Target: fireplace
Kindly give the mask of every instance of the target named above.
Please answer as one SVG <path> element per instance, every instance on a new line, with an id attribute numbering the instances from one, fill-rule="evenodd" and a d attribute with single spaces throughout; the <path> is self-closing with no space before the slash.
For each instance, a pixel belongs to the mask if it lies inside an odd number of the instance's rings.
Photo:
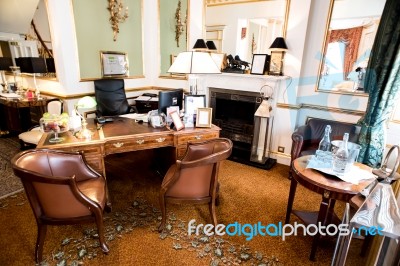
<path id="1" fill-rule="evenodd" d="M 262 102 L 261 93 L 215 88 L 209 88 L 210 101 L 210 105 L 213 109 L 212 123 L 221 128 L 220 136 L 232 140 L 233 144 L 232 156 L 228 159 L 246 164 L 257 166 L 250 161 L 252 144 L 254 133 L 254 114 Z"/>

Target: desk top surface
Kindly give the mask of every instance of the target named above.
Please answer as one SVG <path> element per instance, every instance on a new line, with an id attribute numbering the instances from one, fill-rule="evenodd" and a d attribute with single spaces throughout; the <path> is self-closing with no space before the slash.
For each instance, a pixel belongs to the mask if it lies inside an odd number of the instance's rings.
<path id="1" fill-rule="evenodd" d="M 95 123 L 94 119 L 87 119 L 88 127 L 93 133 L 91 140 L 78 139 L 73 132 L 69 131 L 64 133 L 60 133 L 59 136 L 64 138 L 64 141 L 60 143 L 50 143 L 49 140 L 54 134 L 50 133 L 44 134 L 38 145 L 38 148 L 52 148 L 70 146 L 77 146 L 94 144 L 103 143 L 109 140 L 115 140 L 133 137 L 142 137 L 160 135 L 171 135 L 192 134 L 213 131 L 218 131 L 221 129 L 213 124 L 211 128 L 186 128 L 179 131 L 173 130 L 166 127 L 162 128 L 153 128 L 147 123 L 138 123 L 132 119 L 121 117 L 115 117 L 114 121 L 105 123 L 102 126 Z"/>
<path id="2" fill-rule="evenodd" d="M 310 155 L 300 157 L 294 160 L 292 168 L 294 172 L 294 179 L 307 188 L 311 190 L 321 194 L 325 191 L 332 192 L 345 195 L 355 195 L 363 189 L 369 184 L 374 181 L 373 179 L 365 180 L 361 180 L 359 184 L 353 184 L 345 182 L 334 176 L 325 174 L 312 168 L 307 168 L 308 161 L 311 157 Z M 373 170 L 369 167 L 360 163 L 354 163 L 359 167 L 369 171 Z"/>

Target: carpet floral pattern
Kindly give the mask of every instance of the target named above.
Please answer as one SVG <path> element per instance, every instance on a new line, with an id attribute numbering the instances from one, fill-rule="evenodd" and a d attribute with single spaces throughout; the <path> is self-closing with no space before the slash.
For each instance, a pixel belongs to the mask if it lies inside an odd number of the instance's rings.
<path id="1" fill-rule="evenodd" d="M 20 151 L 20 145 L 17 139 L 13 138 L 0 138 L 0 194 L 0 198 L 4 197 L 15 192 L 20 191 L 23 187 L 21 182 L 20 182 L 19 178 L 14 175 L 11 165 L 10 160 L 14 155 Z"/>
<path id="2" fill-rule="evenodd" d="M 269 265 L 282 265 L 276 257 L 268 257 L 260 252 L 253 251 L 247 246 L 235 244 L 223 237 L 218 237 L 202 235 L 196 236 L 188 236 L 186 227 L 187 222 L 179 219 L 173 213 L 169 214 L 166 230 L 158 234 L 157 228 L 161 219 L 161 215 L 160 210 L 147 203 L 147 201 L 141 198 L 137 198 L 124 212 L 113 212 L 106 215 L 104 220 L 105 224 L 106 240 L 112 247 L 113 241 L 117 241 L 133 231 L 138 227 L 144 227 L 153 233 L 159 235 L 159 239 L 166 241 L 171 240 L 171 248 L 177 251 L 184 250 L 196 252 L 198 259 L 202 260 L 202 264 L 208 264 L 213 266 L 220 265 L 241 265 L 239 264 L 264 266 Z M 62 240 L 59 247 L 51 252 L 51 254 L 44 255 L 44 261 L 40 264 L 41 266 L 60 265 L 70 265 L 75 266 L 84 264 L 91 260 L 105 256 L 99 247 L 98 237 L 96 229 L 92 226 L 85 229 L 80 233 L 80 237 L 68 237 Z"/>

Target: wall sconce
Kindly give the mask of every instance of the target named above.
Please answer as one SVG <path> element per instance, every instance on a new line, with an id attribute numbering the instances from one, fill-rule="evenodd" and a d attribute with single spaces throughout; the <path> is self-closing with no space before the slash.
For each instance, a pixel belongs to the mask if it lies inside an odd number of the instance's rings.
<path id="1" fill-rule="evenodd" d="M 82 139 L 91 139 L 91 138 L 93 134 L 91 130 L 87 128 L 87 122 L 83 115 L 79 113 L 78 109 L 85 109 L 94 108 L 97 104 L 95 100 L 91 97 L 90 96 L 86 96 L 82 98 L 75 104 L 75 111 L 77 115 L 81 117 L 81 125 L 82 125 L 81 129 L 76 135 L 77 138 Z"/>
<path id="2" fill-rule="evenodd" d="M 113 40 L 115 41 L 117 40 L 117 36 L 119 32 L 119 23 L 123 23 L 129 17 L 128 12 L 128 6 L 124 9 L 123 5 L 122 0 L 109 0 L 109 7 L 107 8 L 110 12 L 110 20 L 109 18 L 113 31 Z"/>
<path id="3" fill-rule="evenodd" d="M 179 41 L 180 37 L 185 30 L 186 25 L 187 21 L 187 17 L 185 14 L 185 20 L 186 21 L 182 22 L 181 15 L 181 1 L 179 1 L 178 4 L 175 14 L 175 39 L 177 43 L 177 47 L 179 47 Z"/>
<path id="4" fill-rule="evenodd" d="M 277 75 L 282 76 L 283 74 L 283 61 L 285 53 L 288 48 L 283 37 L 277 37 L 272 44 L 269 49 L 271 50 L 270 64 L 269 69 L 269 75 Z"/>

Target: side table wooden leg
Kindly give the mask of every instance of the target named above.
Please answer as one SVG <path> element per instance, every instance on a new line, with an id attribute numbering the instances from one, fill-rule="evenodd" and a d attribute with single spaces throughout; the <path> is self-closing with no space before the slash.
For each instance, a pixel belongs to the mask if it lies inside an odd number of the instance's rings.
<path id="1" fill-rule="evenodd" d="M 326 218 L 327 213 L 329 204 L 329 197 L 324 193 L 322 201 L 320 205 L 319 214 L 318 212 L 318 217 L 316 225 L 318 226 L 319 223 L 324 224 L 324 222 Z M 313 239 L 311 251 L 309 259 L 312 261 L 315 261 L 315 257 L 318 243 L 321 235 L 318 232 L 314 237 Z"/>
<path id="2" fill-rule="evenodd" d="M 289 196 L 287 206 L 287 210 L 286 215 L 285 224 L 288 224 L 290 220 L 290 216 L 292 211 L 292 208 L 295 196 L 297 186 L 297 182 L 292 176 L 291 182 Z"/>

